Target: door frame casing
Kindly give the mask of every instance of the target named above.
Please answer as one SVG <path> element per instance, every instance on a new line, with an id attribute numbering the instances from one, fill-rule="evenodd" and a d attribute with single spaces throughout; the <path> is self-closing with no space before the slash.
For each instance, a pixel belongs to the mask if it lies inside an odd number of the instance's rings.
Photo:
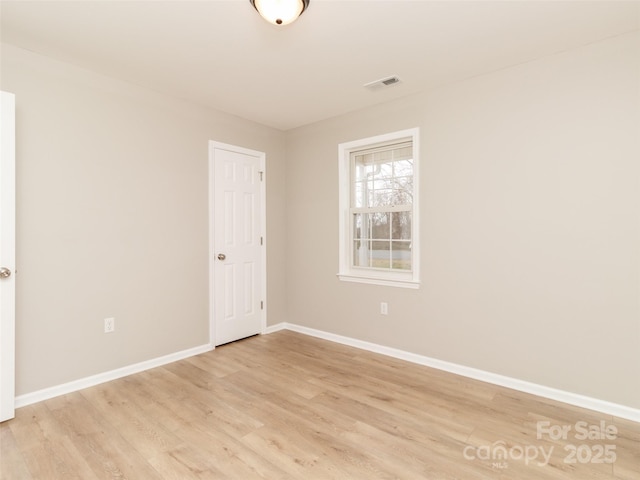
<path id="1" fill-rule="evenodd" d="M 0 421 L 11 419 L 15 414 L 15 286 L 16 282 L 15 251 L 15 94 L 2 91 L 0 103 L 1 128 L 0 137 L 0 196 L 0 208 L 2 208 L 2 225 L 0 225 L 0 265 L 11 270 L 13 274 L 8 278 L 2 280 L 0 310 Z"/>
<path id="2" fill-rule="evenodd" d="M 260 311 L 260 333 L 265 334 L 267 322 L 267 269 L 266 254 L 267 248 L 266 225 L 266 153 L 216 141 L 209 140 L 208 181 L 209 209 L 208 213 L 209 229 L 209 343 L 211 350 L 215 349 L 216 341 L 215 294 L 216 290 L 214 269 L 216 264 L 215 237 L 215 149 L 220 149 L 242 154 L 254 156 L 259 158 L 259 168 L 261 173 L 260 190 L 260 235 L 262 239 L 262 247 L 260 251 L 261 277 L 260 297 L 262 302 L 262 307 Z"/>

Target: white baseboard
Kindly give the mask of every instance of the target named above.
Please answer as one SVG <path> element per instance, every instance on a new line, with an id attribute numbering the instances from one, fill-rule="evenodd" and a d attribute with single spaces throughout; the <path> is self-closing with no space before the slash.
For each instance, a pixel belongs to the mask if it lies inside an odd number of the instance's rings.
<path id="1" fill-rule="evenodd" d="M 263 334 L 269 334 L 274 333 L 281 330 L 288 329 L 289 324 L 282 322 L 268 327 L 264 330 Z"/>
<path id="2" fill-rule="evenodd" d="M 523 392 L 558 401 L 637 422 L 640 422 L 640 410 L 626 406 L 525 381 L 473 368 L 436 359 L 381 345 L 355 339 L 294 324 L 284 322 L 268 328 L 266 333 L 273 333 L 284 329 L 381 354 L 444 371 Z"/>
<path id="3" fill-rule="evenodd" d="M 213 350 L 212 346 L 208 344 L 196 347 L 160 357 L 117 369 L 41 390 L 15 397 L 15 408 L 22 407 L 45 400 L 93 386 L 140 372 Z"/>

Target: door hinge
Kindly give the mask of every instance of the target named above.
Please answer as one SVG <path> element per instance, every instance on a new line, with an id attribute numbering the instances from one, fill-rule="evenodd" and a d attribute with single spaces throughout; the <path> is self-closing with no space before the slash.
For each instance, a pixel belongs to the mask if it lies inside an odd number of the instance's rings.
<path id="1" fill-rule="evenodd" d="M 261 301 L 260 304 L 261 310 L 265 309 L 264 308 L 264 301 Z"/>
<path id="2" fill-rule="evenodd" d="M 264 243 L 264 241 L 263 237 L 260 237 L 260 245 L 262 246 Z"/>
<path id="3" fill-rule="evenodd" d="M 260 181 L 263 181 L 263 176 L 264 172 L 263 171 L 259 171 Z"/>

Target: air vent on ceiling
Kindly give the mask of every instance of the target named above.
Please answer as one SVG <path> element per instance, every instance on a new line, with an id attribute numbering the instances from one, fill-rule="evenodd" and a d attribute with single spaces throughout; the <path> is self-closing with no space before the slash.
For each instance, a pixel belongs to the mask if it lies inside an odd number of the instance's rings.
<path id="1" fill-rule="evenodd" d="M 390 86 L 400 82 L 399 76 L 393 75 L 393 76 L 387 77 L 364 84 L 364 87 L 372 89 L 375 89 Z"/>

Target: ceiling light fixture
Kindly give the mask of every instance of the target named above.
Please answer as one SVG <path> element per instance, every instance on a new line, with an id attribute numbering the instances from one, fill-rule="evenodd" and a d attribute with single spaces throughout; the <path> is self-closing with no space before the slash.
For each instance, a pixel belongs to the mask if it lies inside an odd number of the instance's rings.
<path id="1" fill-rule="evenodd" d="M 250 2 L 262 17 L 269 22 L 275 25 L 286 25 L 293 22 L 305 11 L 309 4 L 310 0 L 250 0 Z"/>

